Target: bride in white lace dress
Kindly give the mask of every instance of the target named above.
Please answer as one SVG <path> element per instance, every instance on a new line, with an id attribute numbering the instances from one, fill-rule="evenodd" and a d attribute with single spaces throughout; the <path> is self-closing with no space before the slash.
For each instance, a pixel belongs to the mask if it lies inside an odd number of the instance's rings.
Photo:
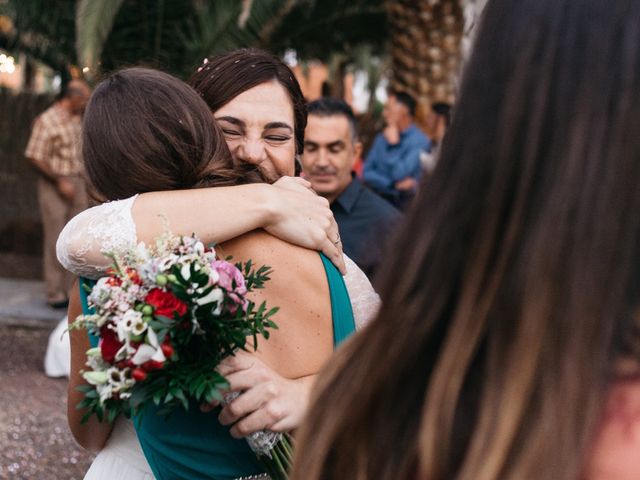
<path id="1" fill-rule="evenodd" d="M 58 245 L 59 259 L 68 269 L 81 276 L 96 278 L 102 274 L 109 261 L 100 252 L 119 250 L 134 245 L 140 240 L 152 240 L 169 224 L 174 233 L 196 233 L 206 241 L 223 241 L 263 225 L 271 233 L 294 243 L 325 251 L 336 264 L 342 264 L 342 258 L 332 239 L 338 238 L 334 223 L 328 224 L 327 204 L 308 192 L 306 182 L 284 178 L 272 185 L 258 185 L 174 192 L 150 193 L 100 205 L 81 214 L 70 222 L 61 235 Z M 130 422 L 119 420 L 105 448 L 100 452 L 86 478 L 151 478 L 151 474 L 142 455 Z M 375 313 L 379 300 L 366 277 L 350 260 L 345 257 L 345 280 L 351 299 L 357 326 L 361 327 Z M 259 136 L 265 144 L 260 166 L 266 174 L 278 175 L 292 172 L 292 161 L 297 141 L 292 134 L 282 141 L 282 125 L 280 130 Z M 275 123 L 273 119 L 278 117 L 278 108 L 272 105 L 266 110 L 266 120 L 261 119 L 254 100 L 250 113 L 237 98 L 233 98 L 214 113 L 225 110 L 225 118 L 244 121 L 247 130 Z M 300 395 L 282 394 L 281 404 L 286 407 L 277 423 L 285 430 L 295 427 L 304 413 L 306 403 L 299 401 Z M 238 146 L 234 151 L 236 159 L 251 162 L 251 153 L 236 139 Z M 115 469 L 119 467 L 132 468 L 128 473 L 122 471 L 115 477 Z M 272 94 L 266 97 L 273 103 L 284 103 Z M 255 429 L 273 427 L 274 421 L 270 418 L 271 426 L 267 422 Z M 234 140 L 227 137 L 228 144 L 233 148 Z M 266 103 L 264 92 L 258 92 Z M 293 116 L 289 102 L 288 115 Z M 103 180 L 113 182 L 113 176 Z M 251 94 L 254 87 L 245 92 Z M 213 224 L 217 231 L 211 232 Z"/>

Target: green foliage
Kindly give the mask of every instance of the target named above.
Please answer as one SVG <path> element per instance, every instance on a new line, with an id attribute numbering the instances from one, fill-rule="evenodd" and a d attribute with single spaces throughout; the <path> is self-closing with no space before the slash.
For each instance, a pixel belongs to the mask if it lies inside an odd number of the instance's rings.
<path id="1" fill-rule="evenodd" d="M 76 63 L 75 47 L 74 43 L 75 35 L 75 0 L 58 0 L 54 2 L 49 0 L 8 0 L 3 13 L 10 17 L 14 25 L 14 31 L 7 35 L 0 34 L 0 47 L 8 50 L 13 53 L 22 52 L 54 69 L 64 75 L 68 75 L 69 66 Z"/>
<path id="2" fill-rule="evenodd" d="M 115 18 L 122 5 L 124 0 L 78 0 L 76 15 L 76 51 L 78 56 L 79 62 L 82 67 L 88 67 L 93 71 L 97 70 L 97 66 L 106 40 L 112 29 Z"/>
<path id="3" fill-rule="evenodd" d="M 296 50 L 300 58 L 328 61 L 333 54 L 340 53 L 352 58 L 357 47 L 363 45 L 370 45 L 374 51 L 380 53 L 384 51 L 388 33 L 385 8 L 383 0 L 299 0 L 265 44 L 265 47 L 277 52 L 281 52 L 290 48 Z"/>
<path id="4" fill-rule="evenodd" d="M 99 66 L 103 73 L 136 63 L 159 68 L 187 78 L 206 56 L 238 48 L 254 46 L 280 53 L 291 47 L 303 58 L 329 59 L 332 54 L 341 53 L 351 57 L 359 45 L 370 45 L 377 52 L 382 52 L 387 38 L 386 16 L 383 0 L 254 0 L 247 11 L 243 11 L 244 2 L 235 0 L 78 0 L 76 10 L 76 0 L 9 0 L 4 12 L 14 20 L 16 32 L 13 38 L 0 38 L 0 47 L 24 51 L 58 71 L 65 70 L 69 64 Z"/>

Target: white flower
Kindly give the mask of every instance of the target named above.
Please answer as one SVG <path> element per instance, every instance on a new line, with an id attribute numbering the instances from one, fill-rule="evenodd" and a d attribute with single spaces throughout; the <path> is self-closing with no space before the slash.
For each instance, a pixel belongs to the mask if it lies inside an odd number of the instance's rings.
<path id="1" fill-rule="evenodd" d="M 101 357 L 101 351 L 100 347 L 96 347 L 89 349 L 86 353 L 87 357 Z"/>
<path id="2" fill-rule="evenodd" d="M 109 378 L 107 372 L 103 371 L 90 371 L 88 372 L 84 372 L 82 376 L 89 384 L 94 385 L 99 385 L 103 384 L 107 382 Z"/>
<path id="3" fill-rule="evenodd" d="M 101 403 L 103 403 L 108 399 L 112 398 L 113 394 L 112 390 L 112 386 L 108 383 L 104 383 L 97 386 L 96 390 L 97 389 Z"/>
<path id="4" fill-rule="evenodd" d="M 141 344 L 138 348 L 133 358 L 132 357 L 132 362 L 136 365 L 140 365 L 145 363 L 150 360 L 156 352 L 156 348 L 146 344 Z"/>
<path id="5" fill-rule="evenodd" d="M 113 367 L 107 370 L 108 382 L 111 388 L 111 392 L 114 393 L 120 392 L 124 389 L 130 388 L 135 382 L 132 378 L 131 374 L 131 370 L 128 368 L 124 368 L 122 371 L 117 368 Z"/>
<path id="6" fill-rule="evenodd" d="M 224 296 L 222 289 L 218 288 L 214 288 L 206 295 L 202 297 L 195 300 L 198 305 L 204 305 L 215 302 L 218 304 L 214 312 L 215 315 L 218 315 L 220 312 L 222 307 L 222 303 Z"/>
<path id="7" fill-rule="evenodd" d="M 133 324 L 131 332 L 136 336 L 142 335 L 146 330 L 147 328 L 147 323 L 141 318 L 140 318 Z"/>
<path id="8" fill-rule="evenodd" d="M 135 328 L 139 329 L 138 325 L 142 323 L 145 329 L 146 325 L 142 318 L 142 313 L 134 310 L 127 310 L 119 320 L 117 323 L 117 329 L 118 337 L 121 342 L 129 339 L 131 334 L 138 335 L 138 334 L 134 332 Z"/>
<path id="9" fill-rule="evenodd" d="M 172 253 L 158 260 L 157 266 L 159 271 L 165 272 L 169 270 L 172 266 L 176 264 L 179 259 L 177 255 Z"/>
<path id="10" fill-rule="evenodd" d="M 102 358 L 101 353 L 97 356 L 88 356 L 87 359 L 86 365 L 94 371 L 101 371 L 105 370 L 108 366 L 106 362 Z"/>
<path id="11" fill-rule="evenodd" d="M 135 252 L 134 252 L 138 261 L 141 263 L 149 260 L 150 258 L 150 254 L 144 242 L 139 242 L 136 247 Z"/>
<path id="12" fill-rule="evenodd" d="M 89 325 L 94 324 L 98 327 L 101 327 L 108 320 L 108 316 L 104 315 L 92 314 L 89 315 L 84 315 L 79 317 L 77 317 L 82 319 L 83 323 Z"/>
<path id="13" fill-rule="evenodd" d="M 158 341 L 156 332 L 151 328 L 148 328 L 147 335 L 147 340 L 152 347 L 157 348 L 159 347 L 159 343 Z"/>
<path id="14" fill-rule="evenodd" d="M 182 266 L 180 270 L 181 275 L 184 279 L 185 281 L 190 279 L 191 273 L 191 268 L 190 264 L 187 263 Z"/>
<path id="15" fill-rule="evenodd" d="M 150 344 L 143 344 L 139 346 L 132 360 L 133 364 L 139 365 L 143 364 L 150 360 L 161 362 L 165 362 L 166 358 L 160 346 L 155 333 L 150 327 L 147 332 L 147 339 Z"/>
<path id="16" fill-rule="evenodd" d="M 209 285 L 214 285 L 218 283 L 220 277 L 218 271 L 212 268 L 210 268 L 208 273 L 209 279 Z"/>

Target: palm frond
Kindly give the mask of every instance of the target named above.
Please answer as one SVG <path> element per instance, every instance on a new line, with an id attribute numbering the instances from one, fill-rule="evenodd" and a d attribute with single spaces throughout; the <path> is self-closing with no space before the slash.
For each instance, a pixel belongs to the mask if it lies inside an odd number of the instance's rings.
<path id="1" fill-rule="evenodd" d="M 77 57 L 82 67 L 89 67 L 91 72 L 95 72 L 106 41 L 112 29 L 116 17 L 124 0 L 78 0 L 76 14 L 76 45 Z"/>

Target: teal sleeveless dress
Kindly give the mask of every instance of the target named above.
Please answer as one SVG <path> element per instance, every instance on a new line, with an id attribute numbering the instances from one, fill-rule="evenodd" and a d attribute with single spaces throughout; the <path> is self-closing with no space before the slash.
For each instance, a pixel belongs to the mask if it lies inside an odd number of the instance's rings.
<path id="1" fill-rule="evenodd" d="M 179 479 L 194 480 L 231 480 L 239 477 L 263 474 L 264 470 L 245 440 L 234 439 L 229 432 L 229 427 L 223 426 L 217 420 L 219 409 L 206 413 L 201 412 L 198 405 L 191 404 L 189 410 L 177 409 L 167 418 L 156 414 L 155 407 L 147 407 L 144 414 L 134 420 L 134 425 L 145 456 L 157 480 L 175 480 Z M 334 345 L 337 346 L 355 331 L 355 324 L 349 296 L 341 274 L 327 258 L 321 254 L 330 290 Z M 88 312 L 85 289 L 80 287 L 83 311 Z M 91 338 L 92 345 L 97 345 L 97 338 Z"/>

